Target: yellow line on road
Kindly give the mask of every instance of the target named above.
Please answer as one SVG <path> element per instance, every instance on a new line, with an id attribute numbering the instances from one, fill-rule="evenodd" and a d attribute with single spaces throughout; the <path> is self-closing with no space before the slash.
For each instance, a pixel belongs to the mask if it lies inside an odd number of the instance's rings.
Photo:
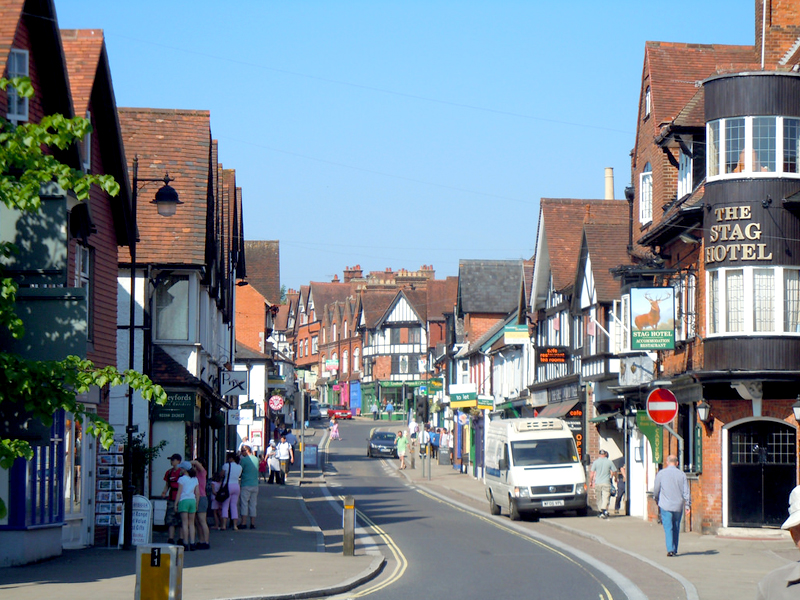
<path id="1" fill-rule="evenodd" d="M 566 553 L 541 541 L 521 533 L 490 518 L 452 504 L 419 488 L 415 488 L 417 492 L 426 497 L 439 503 L 444 504 L 461 512 L 483 521 L 497 528 L 512 534 L 535 545 L 554 553 L 583 570 L 603 589 L 604 593 L 599 595 L 600 600 L 612 600 L 611 592 L 607 588 L 587 567 Z"/>

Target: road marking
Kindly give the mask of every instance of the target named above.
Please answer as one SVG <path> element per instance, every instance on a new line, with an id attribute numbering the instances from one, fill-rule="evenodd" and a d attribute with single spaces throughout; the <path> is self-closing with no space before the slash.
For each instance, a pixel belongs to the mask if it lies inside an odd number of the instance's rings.
<path id="1" fill-rule="evenodd" d="M 599 596 L 600 600 L 613 600 L 612 594 L 600 579 L 582 563 L 577 560 L 563 551 L 558 549 L 527 534 L 516 530 L 504 524 L 496 522 L 494 519 L 465 508 L 430 493 L 417 487 L 416 491 L 422 495 L 441 504 L 445 504 L 463 513 L 470 515 L 491 525 L 497 528 L 512 534 L 531 543 L 549 551 L 561 557 L 579 568 L 596 581 L 603 591 Z"/>
<path id="2" fill-rule="evenodd" d="M 385 588 L 393 584 L 401 578 L 405 572 L 408 566 L 408 561 L 398 546 L 387 533 L 362 512 L 356 509 L 357 514 L 373 531 L 377 536 L 381 538 L 386 546 L 391 550 L 396 562 L 395 568 L 391 575 L 384 581 L 378 584 L 351 596 L 352 597 L 363 597 L 372 594 Z"/>

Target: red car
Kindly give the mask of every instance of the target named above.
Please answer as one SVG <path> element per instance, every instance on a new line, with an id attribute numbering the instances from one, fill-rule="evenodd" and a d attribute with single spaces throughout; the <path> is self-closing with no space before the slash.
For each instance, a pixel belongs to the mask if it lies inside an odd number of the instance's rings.
<path id="1" fill-rule="evenodd" d="M 342 405 L 333 405 L 328 409 L 328 414 L 329 418 L 342 419 L 352 419 L 353 417 L 350 409 Z"/>

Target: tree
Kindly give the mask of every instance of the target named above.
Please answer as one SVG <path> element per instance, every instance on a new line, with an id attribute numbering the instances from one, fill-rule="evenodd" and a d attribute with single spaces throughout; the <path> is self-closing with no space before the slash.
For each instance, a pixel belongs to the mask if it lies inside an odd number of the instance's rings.
<path id="1" fill-rule="evenodd" d="M 56 411 L 63 410 L 73 413 L 76 419 L 84 424 L 85 433 L 96 436 L 100 444 L 107 448 L 113 442 L 114 432 L 110 425 L 95 414 L 86 411 L 75 395 L 87 392 L 93 387 L 128 385 L 141 392 L 143 398 L 164 405 L 167 393 L 146 376 L 129 369 L 122 373 L 113 367 L 98 368 L 90 361 L 71 355 L 59 361 L 36 361 L 0 350 L 0 403 L 11 403 L 23 408 L 26 416 L 50 427 Z M 58 161 L 51 151 L 68 149 L 91 131 L 91 124 L 86 119 L 55 114 L 44 117 L 39 123 L 13 124 L 0 117 L 0 201 L 7 207 L 33 213 L 40 211 L 39 191 L 41 183 L 55 181 L 65 190 L 72 190 L 80 201 L 87 200 L 92 185 L 97 185 L 113 197 L 119 193 L 120 186 L 111 176 L 87 174 Z M 16 293 L 19 287 L 15 281 L 5 275 L 0 263 L 0 325 L 16 339 L 24 337 L 24 326 L 15 312 Z M 0 438 L 0 468 L 9 469 L 17 458 L 32 459 L 33 451 L 27 440 Z M 30 80 L 26 78 L 0 79 L 0 89 L 6 90 L 11 84 L 20 96 L 31 98 L 34 93 Z M 0 257 L 8 258 L 17 250 L 12 242 L 0 242 Z M 0 519 L 7 514 L 5 502 L 0 497 Z"/>

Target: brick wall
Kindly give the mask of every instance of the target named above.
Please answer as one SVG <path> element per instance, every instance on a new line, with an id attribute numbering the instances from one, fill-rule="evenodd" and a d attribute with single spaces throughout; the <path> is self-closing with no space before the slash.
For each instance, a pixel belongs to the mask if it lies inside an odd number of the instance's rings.
<path id="1" fill-rule="evenodd" d="M 236 341 L 254 350 L 263 351 L 262 343 L 265 339 L 266 319 L 266 302 L 264 297 L 252 286 L 237 287 L 236 308 Z"/>

